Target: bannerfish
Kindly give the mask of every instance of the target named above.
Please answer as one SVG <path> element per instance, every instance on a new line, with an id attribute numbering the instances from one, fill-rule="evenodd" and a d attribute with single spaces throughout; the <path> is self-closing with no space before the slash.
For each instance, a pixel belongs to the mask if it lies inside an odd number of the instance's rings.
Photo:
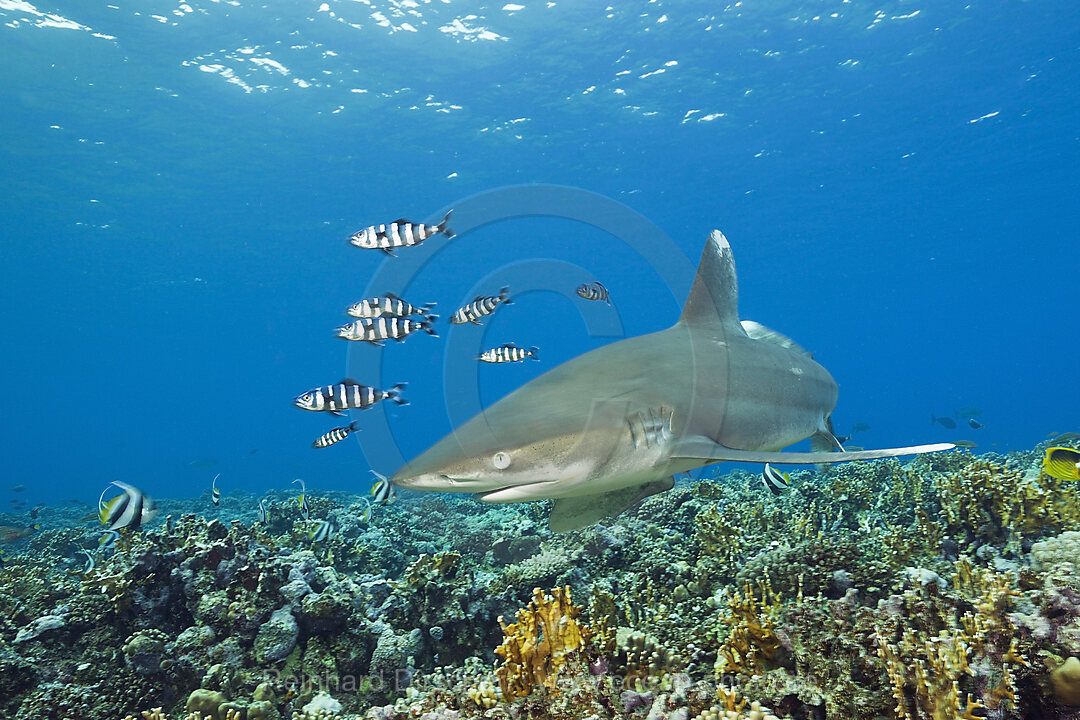
<path id="1" fill-rule="evenodd" d="M 468 323 L 480 325 L 479 318 L 489 315 L 501 304 L 513 304 L 512 300 L 508 297 L 509 287 L 502 287 L 498 296 L 477 296 L 473 302 L 458 309 L 450 319 L 450 324 L 463 324 Z"/>
<path id="2" fill-rule="evenodd" d="M 347 315 L 357 318 L 374 318 L 382 316 L 393 316 L 402 317 L 410 315 L 423 315 L 431 317 L 430 312 L 436 305 L 436 303 L 426 303 L 420 306 L 414 305 L 392 293 L 388 293 L 383 296 L 362 300 L 350 306 L 346 311 Z"/>
<path id="3" fill-rule="evenodd" d="M 258 521 L 264 524 L 269 524 L 269 518 L 268 511 L 266 507 L 266 500 L 262 499 L 259 504 L 257 514 Z"/>
<path id="4" fill-rule="evenodd" d="M 86 574 L 92 571 L 96 566 L 95 559 L 93 555 L 89 550 L 85 549 L 79 550 L 86 556 L 87 560 L 82 572 Z"/>
<path id="5" fill-rule="evenodd" d="M 453 239 L 454 233 L 449 229 L 448 224 L 452 211 L 451 209 L 437 226 L 411 222 L 405 218 L 400 218 L 389 224 L 370 226 L 356 232 L 349 239 L 349 243 L 363 249 L 379 249 L 392 257 L 396 257 L 390 249 L 418 245 L 435 234 L 442 233 Z"/>
<path id="6" fill-rule="evenodd" d="M 946 416 L 944 417 L 938 417 L 932 414 L 931 419 L 931 424 L 937 423 L 948 429 L 955 429 L 957 426 L 956 422 L 951 418 Z"/>
<path id="7" fill-rule="evenodd" d="M 334 428 L 316 439 L 313 443 L 313 448 L 325 448 L 337 443 L 344 439 L 353 432 L 358 430 L 358 421 L 354 421 L 350 425 L 342 427 Z"/>
<path id="8" fill-rule="evenodd" d="M 338 528 L 332 521 L 321 519 L 316 521 L 316 527 L 309 532 L 309 538 L 315 542 L 322 542 L 330 539 L 337 535 Z"/>
<path id="9" fill-rule="evenodd" d="M 968 425 L 973 429 L 979 429 L 985 426 L 984 424 L 978 421 L 973 418 L 968 418 Z"/>
<path id="10" fill-rule="evenodd" d="M 513 344 L 506 344 L 499 347 L 487 350 L 476 357 L 479 361 L 491 363 L 519 362 L 529 358 L 539 361 L 538 353 L 539 348 L 535 346 L 527 349 L 518 347 Z"/>
<path id="11" fill-rule="evenodd" d="M 294 403 L 299 408 L 311 411 L 324 411 L 341 416 L 345 416 L 344 409 L 365 409 L 384 399 L 389 399 L 401 405 L 409 404 L 401 394 L 408 383 L 398 383 L 388 390 L 382 390 L 360 384 L 352 379 L 346 378 L 339 383 L 313 389 L 295 398 Z"/>
<path id="12" fill-rule="evenodd" d="M 294 484 L 299 482 L 301 486 L 301 494 L 298 500 L 298 505 L 305 520 L 309 519 L 310 509 L 307 498 L 305 482 L 302 479 L 298 478 L 293 481 Z"/>
<path id="13" fill-rule="evenodd" d="M 1080 479 L 1080 451 L 1071 448 L 1057 447 L 1047 448 L 1043 463 L 1043 470 L 1049 475 L 1058 479 L 1074 481 Z"/>
<path id="14" fill-rule="evenodd" d="M 581 284 L 576 290 L 578 296 L 591 301 L 602 301 L 611 307 L 610 294 L 606 287 L 599 281 Z"/>
<path id="15" fill-rule="evenodd" d="M 211 499 L 213 504 L 217 507 L 220 503 L 221 495 L 221 491 L 216 486 L 216 481 L 220 476 L 219 472 L 214 478 L 212 482 Z"/>
<path id="16" fill-rule="evenodd" d="M 396 498 L 396 490 L 387 477 L 373 470 L 370 471 L 379 479 L 371 488 L 371 494 L 374 500 L 380 504 L 384 505 L 392 503 Z"/>
<path id="17" fill-rule="evenodd" d="M 39 525 L 24 527 L 0 525 L 0 544 L 5 544 L 15 542 L 21 539 L 32 535 L 35 531 L 40 529 Z"/>
<path id="18" fill-rule="evenodd" d="M 363 318 L 338 328 L 336 332 L 337 337 L 348 340 L 369 342 L 382 347 L 386 339 L 393 339 L 401 341 L 409 335 L 419 330 L 424 330 L 433 336 L 439 337 L 433 326 L 436 316 L 428 316 L 423 320 L 417 321 L 406 318 L 393 316 L 389 317 L 385 316 L 376 318 Z"/>
<path id="19" fill-rule="evenodd" d="M 133 486 L 119 481 L 112 481 L 109 486 L 117 486 L 123 493 L 108 501 L 104 502 L 104 495 L 108 490 L 107 486 L 99 498 L 99 519 L 102 524 L 109 525 L 108 530 L 117 530 L 125 528 L 135 530 L 155 517 L 158 511 L 152 499 Z"/>
<path id="20" fill-rule="evenodd" d="M 108 530 L 104 532 L 99 540 L 99 547 L 102 552 L 106 552 L 115 549 L 117 541 L 122 537 L 119 532 L 115 530 Z"/>
<path id="21" fill-rule="evenodd" d="M 785 472 L 781 473 L 766 462 L 761 476 L 763 484 L 772 494 L 778 495 L 790 487 L 790 478 L 789 473 Z"/>

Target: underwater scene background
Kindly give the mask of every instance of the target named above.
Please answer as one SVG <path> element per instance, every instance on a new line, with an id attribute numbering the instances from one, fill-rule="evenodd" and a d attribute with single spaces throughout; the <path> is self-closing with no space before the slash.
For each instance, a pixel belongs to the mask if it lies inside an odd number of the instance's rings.
<path id="1" fill-rule="evenodd" d="M 1080 219 L 1080 7 L 1070 0 L 995 1 L 477 2 L 450 0 L 0 2 L 2 307 L 3 477 L 0 534 L 0 718 L 434 718 L 834 718 L 1080 718 L 1080 501 L 1078 483 L 1043 471 L 1046 447 L 1077 447 L 1075 236 Z M 489 507 L 467 497 L 403 492 L 385 505 L 370 493 L 377 472 L 388 476 L 478 410 L 558 364 L 607 343 L 669 327 L 678 317 L 706 236 L 717 227 L 730 239 L 739 271 L 740 315 L 775 328 L 807 348 L 840 384 L 835 431 L 867 449 L 959 440 L 964 448 L 918 458 L 792 470 L 790 486 L 771 493 L 755 465 L 707 467 L 610 521 L 562 536 L 547 530 L 548 501 Z M 423 332 L 382 349 L 334 337 L 350 303 L 389 291 L 435 306 L 437 338 Z M 400 218 L 436 223 L 452 208 L 455 237 L 421 262 L 348 245 L 352 232 Z M 348 377 L 385 389 L 406 381 L 408 406 L 385 402 L 336 420 L 295 408 L 297 394 Z M 120 481 L 155 499 L 157 513 L 108 535 L 98 516 Z M 508 284 L 514 301 L 478 327 L 447 324 L 455 309 Z M 509 341 L 540 348 L 540 362 L 478 364 L 475 354 Z M 596 279 L 610 289 L 612 306 L 577 298 L 574 287 Z M 315 438 L 354 420 L 358 431 L 330 448 L 312 449 Z"/>

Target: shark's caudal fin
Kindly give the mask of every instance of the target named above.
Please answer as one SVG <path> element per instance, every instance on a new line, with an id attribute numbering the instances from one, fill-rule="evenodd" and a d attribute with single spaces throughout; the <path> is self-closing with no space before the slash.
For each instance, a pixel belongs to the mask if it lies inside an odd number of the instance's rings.
<path id="1" fill-rule="evenodd" d="M 718 324 L 731 331 L 744 332 L 738 318 L 738 292 L 735 266 L 730 246 L 724 235 L 718 230 L 712 230 L 703 250 L 694 282 L 679 321 L 685 324 Z"/>
<path id="2" fill-rule="evenodd" d="M 562 533 L 590 526 L 608 517 L 614 517 L 644 498 L 657 493 L 669 490 L 674 486 L 674 476 L 597 495 L 563 498 L 556 500 L 549 517 L 549 528 L 556 533 Z"/>
<path id="3" fill-rule="evenodd" d="M 925 453 L 953 449 L 955 445 L 948 443 L 942 443 L 873 450 L 833 452 L 777 452 L 740 450 L 729 448 L 703 436 L 691 436 L 679 440 L 671 455 L 675 458 L 686 458 L 714 462 L 727 461 L 780 464 L 810 464 L 829 463 L 886 458 Z"/>

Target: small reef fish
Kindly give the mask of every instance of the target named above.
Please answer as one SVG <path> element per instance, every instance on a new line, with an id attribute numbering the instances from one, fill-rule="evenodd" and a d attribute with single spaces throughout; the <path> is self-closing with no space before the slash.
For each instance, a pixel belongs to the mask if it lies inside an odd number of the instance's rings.
<path id="1" fill-rule="evenodd" d="M 761 475 L 763 485 L 774 495 L 778 495 L 782 493 L 790 487 L 790 478 L 789 473 L 785 472 L 781 473 L 774 468 L 767 462 Z"/>
<path id="2" fill-rule="evenodd" d="M 479 361 L 491 363 L 519 362 L 529 358 L 539 361 L 538 353 L 540 348 L 534 346 L 528 349 L 520 348 L 513 344 L 505 344 L 505 345 L 487 350 L 476 357 Z"/>
<path id="3" fill-rule="evenodd" d="M 310 507 L 308 503 L 305 483 L 302 479 L 298 478 L 293 481 L 293 483 L 300 483 L 301 487 L 301 494 L 298 500 L 298 504 L 305 521 L 310 517 Z"/>
<path id="4" fill-rule="evenodd" d="M 418 321 L 396 316 L 360 319 L 336 329 L 336 336 L 345 340 L 369 342 L 378 346 L 382 347 L 387 339 L 402 341 L 408 336 L 416 331 L 423 330 L 435 337 L 439 337 L 433 326 L 436 316 L 432 315 Z"/>
<path id="5" fill-rule="evenodd" d="M 99 547 L 101 551 L 106 552 L 115 549 L 117 543 L 121 537 L 120 533 L 115 530 L 106 530 L 99 540 Z"/>
<path id="6" fill-rule="evenodd" d="M 399 383 L 385 391 L 360 384 L 352 379 L 346 378 L 339 383 L 312 389 L 294 399 L 294 404 L 299 408 L 311 411 L 324 411 L 341 416 L 345 416 L 344 409 L 365 409 L 382 400 L 389 399 L 401 405 L 409 404 L 401 394 L 408 383 Z"/>
<path id="7" fill-rule="evenodd" d="M 96 563 L 95 559 L 93 555 L 89 550 L 85 549 L 81 549 L 81 552 L 86 556 L 87 560 L 82 572 L 86 574 L 92 571 L 96 567 Z"/>
<path id="8" fill-rule="evenodd" d="M 396 490 L 387 477 L 373 470 L 370 471 L 379 479 L 371 488 L 371 494 L 374 500 L 378 503 L 384 505 L 392 503 L 396 498 Z"/>
<path id="9" fill-rule="evenodd" d="M 981 415 L 983 411 L 979 408 L 969 407 L 955 411 L 955 416 L 963 418 L 972 418 Z"/>
<path id="10" fill-rule="evenodd" d="M 6 544 L 14 542 L 31 535 L 36 531 L 40 529 L 39 525 L 24 527 L 0 525 L 0 544 Z"/>
<path id="11" fill-rule="evenodd" d="M 354 421 L 349 425 L 332 429 L 315 440 L 313 443 L 313 448 L 325 448 L 337 443 L 344 439 L 353 432 L 358 431 L 358 421 Z"/>
<path id="12" fill-rule="evenodd" d="M 410 315 L 422 315 L 432 317 L 438 317 L 430 315 L 430 311 L 435 307 L 437 303 L 426 303 L 420 306 L 413 305 L 391 292 L 381 297 L 365 299 L 351 305 L 346 311 L 347 315 L 357 318 L 375 318 L 383 316 L 389 316 L 404 317 Z"/>
<path id="13" fill-rule="evenodd" d="M 968 418 L 968 425 L 973 429 L 979 429 L 985 426 L 984 424 L 978 421 L 973 418 Z"/>
<path id="14" fill-rule="evenodd" d="M 266 506 L 266 500 L 262 499 L 259 504 L 257 514 L 258 521 L 264 524 L 269 524 L 269 517 L 268 510 Z"/>
<path id="15" fill-rule="evenodd" d="M 378 249 L 392 257 L 396 257 L 390 249 L 418 245 L 435 234 L 442 233 L 451 239 L 455 235 L 447 226 L 453 210 L 450 210 L 438 225 L 430 225 L 412 222 L 405 218 L 400 218 L 389 224 L 370 226 L 356 232 L 349 239 L 350 244 L 363 249 Z"/>
<path id="16" fill-rule="evenodd" d="M 473 302 L 458 309 L 450 319 L 450 324 L 463 324 L 468 323 L 480 325 L 479 318 L 489 315 L 501 304 L 513 304 L 512 300 L 508 297 L 509 287 L 502 287 L 498 296 L 477 296 Z"/>
<path id="17" fill-rule="evenodd" d="M 138 489 L 128 484 L 118 481 L 112 481 L 109 486 L 117 486 L 123 493 L 107 502 L 104 501 L 104 495 L 109 490 L 107 486 L 99 498 L 99 519 L 101 523 L 109 526 L 108 530 L 117 530 L 125 528 L 135 530 L 155 517 L 158 511 L 153 501 Z"/>
<path id="18" fill-rule="evenodd" d="M 219 477 L 221 473 L 218 473 L 214 478 L 212 482 L 211 497 L 212 503 L 217 507 L 220 503 L 221 495 L 221 491 L 216 486 L 216 482 Z"/>
<path id="19" fill-rule="evenodd" d="M 309 532 L 309 538 L 315 542 L 322 542 L 330 539 L 337 535 L 338 527 L 331 521 L 323 519 L 316 521 L 316 527 Z"/>
<path id="20" fill-rule="evenodd" d="M 955 429 L 957 426 L 956 422 L 951 418 L 946 416 L 944 417 L 938 417 L 932 414 L 931 419 L 931 424 L 937 423 L 948 429 Z"/>
<path id="21" fill-rule="evenodd" d="M 1080 451 L 1071 448 L 1057 447 L 1047 448 L 1043 463 L 1043 470 L 1049 475 L 1058 479 L 1074 481 L 1080 479 Z"/>
<path id="22" fill-rule="evenodd" d="M 611 307 L 610 294 L 606 287 L 600 281 L 593 281 L 595 282 L 585 283 L 576 288 L 576 292 L 578 296 L 584 299 L 592 301 L 602 301 Z"/>

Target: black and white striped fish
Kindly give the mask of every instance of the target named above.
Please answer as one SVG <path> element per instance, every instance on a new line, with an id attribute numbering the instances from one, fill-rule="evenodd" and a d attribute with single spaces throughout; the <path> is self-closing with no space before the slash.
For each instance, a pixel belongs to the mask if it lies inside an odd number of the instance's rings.
<path id="1" fill-rule="evenodd" d="M 763 484 L 772 494 L 777 495 L 782 493 L 790 487 L 790 478 L 787 472 L 782 473 L 773 468 L 770 464 L 766 463 L 761 476 Z"/>
<path id="2" fill-rule="evenodd" d="M 316 439 L 313 443 L 313 448 L 325 448 L 337 443 L 344 439 L 353 432 L 358 430 L 358 421 L 354 421 L 350 425 L 342 427 L 334 428 Z"/>
<path id="3" fill-rule="evenodd" d="M 220 476 L 221 473 L 218 473 L 214 478 L 212 482 L 211 499 L 213 504 L 216 506 L 220 505 L 221 491 L 216 486 L 216 481 Z"/>
<path id="4" fill-rule="evenodd" d="M 359 384 L 353 379 L 347 378 L 336 384 L 312 389 L 296 398 L 293 403 L 299 408 L 312 411 L 325 411 L 344 417 L 346 409 L 365 409 L 384 399 L 390 399 L 402 405 L 408 404 L 401 394 L 407 383 L 398 383 L 388 390 L 383 390 Z"/>
<path id="5" fill-rule="evenodd" d="M 371 469 L 371 473 L 375 475 L 378 479 L 371 489 L 371 495 L 376 502 L 384 505 L 392 503 L 396 498 L 396 490 L 387 477 Z"/>
<path id="6" fill-rule="evenodd" d="M 266 500 L 262 499 L 259 504 L 257 512 L 257 517 L 259 521 L 264 524 L 269 524 L 269 514 L 268 510 L 266 506 Z"/>
<path id="7" fill-rule="evenodd" d="M 598 281 L 589 283 L 585 283 L 579 286 L 576 290 L 577 295 L 587 300 L 594 301 L 601 301 L 605 302 L 610 306 L 611 304 L 609 292 L 605 286 Z"/>
<path id="8" fill-rule="evenodd" d="M 439 337 L 433 326 L 436 316 L 428 316 L 423 320 L 417 321 L 407 318 L 391 316 L 383 316 L 376 318 L 369 318 L 359 319 L 337 329 L 336 334 L 340 338 L 352 341 L 360 341 L 369 342 L 382 347 L 385 340 L 390 339 L 401 341 L 410 334 L 419 330 L 424 330 L 433 336 Z"/>
<path id="9" fill-rule="evenodd" d="M 315 522 L 315 527 L 309 533 L 309 538 L 315 542 L 322 542 L 331 539 L 337 535 L 338 529 L 336 525 L 331 520 L 320 519 Z"/>
<path id="10" fill-rule="evenodd" d="M 405 218 L 400 218 L 389 224 L 370 226 L 354 233 L 349 239 L 349 243 L 362 249 L 378 249 L 395 258 L 395 254 L 390 249 L 418 245 L 435 234 L 442 233 L 451 238 L 455 236 L 448 226 L 452 210 L 450 210 L 438 225 L 428 225 L 420 223 L 414 223 Z"/>
<path id="11" fill-rule="evenodd" d="M 86 574 L 95 569 L 96 563 L 93 553 L 86 549 L 79 550 L 85 555 L 87 559 L 82 572 Z"/>
<path id="12" fill-rule="evenodd" d="M 158 511 L 153 501 L 138 489 L 121 481 L 113 481 L 109 485 L 118 487 L 123 493 L 107 502 L 104 501 L 104 495 L 108 491 L 108 487 L 104 490 L 99 498 L 99 518 L 102 524 L 109 525 L 108 530 L 118 530 L 123 528 L 138 529 L 141 525 L 151 521 L 156 515 Z"/>
<path id="13" fill-rule="evenodd" d="M 519 362 L 529 358 L 539 361 L 538 353 L 539 348 L 535 346 L 527 349 L 518 347 L 513 344 L 505 344 L 505 345 L 487 350 L 476 357 L 479 361 L 491 363 Z"/>
<path id="14" fill-rule="evenodd" d="M 424 315 L 434 319 L 438 316 L 432 316 L 429 311 L 435 307 L 436 303 L 428 303 L 418 306 L 412 304 L 392 293 L 388 293 L 381 297 L 365 299 L 351 305 L 346 311 L 347 315 L 357 318 L 374 318 L 384 316 L 391 316 L 402 317 L 410 315 Z"/>
<path id="15" fill-rule="evenodd" d="M 457 310 L 450 319 L 450 324 L 462 324 L 466 323 L 479 324 L 478 319 L 493 313 L 499 304 L 513 304 L 508 295 L 509 287 L 503 287 L 498 296 L 477 296 L 473 302 Z"/>

